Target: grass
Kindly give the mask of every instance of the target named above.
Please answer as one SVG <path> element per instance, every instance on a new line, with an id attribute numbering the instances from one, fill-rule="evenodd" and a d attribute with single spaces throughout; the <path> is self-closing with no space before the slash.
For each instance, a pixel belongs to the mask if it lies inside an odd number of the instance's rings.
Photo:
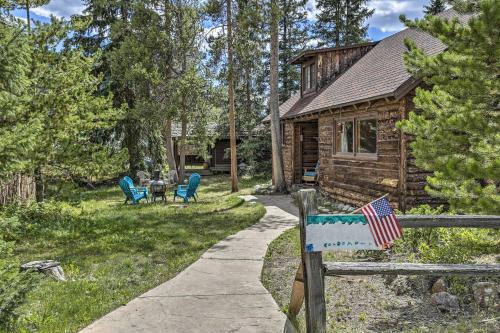
<path id="1" fill-rule="evenodd" d="M 200 202 L 185 206 L 180 203 L 172 204 L 170 196 L 168 205 L 160 203 L 153 204 L 123 205 L 123 196 L 117 187 L 103 188 L 93 191 L 73 192 L 61 206 L 71 211 L 75 219 L 67 222 L 64 227 L 50 227 L 35 237 L 29 235 L 17 244 L 14 255 L 21 262 L 43 259 L 54 259 L 60 261 L 68 278 L 68 282 L 58 282 L 45 277 L 27 296 L 26 302 L 16 309 L 18 318 L 11 330 L 45 332 L 75 332 L 107 313 L 146 291 L 170 279 L 199 258 L 202 253 L 223 238 L 255 223 L 262 217 L 265 211 L 263 205 L 246 203 L 236 196 L 249 192 L 253 185 L 265 179 L 240 179 L 241 192 L 231 195 L 229 177 L 203 179 L 199 191 Z"/>

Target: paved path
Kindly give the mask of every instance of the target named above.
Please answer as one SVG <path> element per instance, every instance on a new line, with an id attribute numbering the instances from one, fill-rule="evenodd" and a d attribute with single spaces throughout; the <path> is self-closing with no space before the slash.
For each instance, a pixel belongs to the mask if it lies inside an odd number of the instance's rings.
<path id="1" fill-rule="evenodd" d="M 136 298 L 85 328 L 81 333 L 127 333 L 131 332 L 202 333 L 248 332 L 265 333 L 283 332 L 287 318 L 280 310 L 272 297 L 260 282 L 263 260 L 269 243 L 283 232 L 297 224 L 298 209 L 292 204 L 289 196 L 258 196 L 258 201 L 263 202 L 266 207 L 266 214 L 258 223 L 219 242 L 203 254 L 201 258 L 172 279 Z M 245 196 L 245 200 L 256 200 L 251 196 Z"/>

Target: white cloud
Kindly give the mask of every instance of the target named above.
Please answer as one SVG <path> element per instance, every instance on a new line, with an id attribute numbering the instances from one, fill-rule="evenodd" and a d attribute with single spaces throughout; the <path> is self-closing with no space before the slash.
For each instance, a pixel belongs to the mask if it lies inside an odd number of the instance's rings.
<path id="1" fill-rule="evenodd" d="M 403 29 L 404 27 L 399 20 L 399 15 L 404 14 L 409 18 L 415 18 L 422 17 L 423 6 L 429 2 L 429 0 L 371 0 L 367 2 L 367 7 L 375 9 L 373 16 L 366 22 L 372 27 L 379 29 L 384 32 L 395 32 Z M 315 21 L 315 17 L 317 13 L 316 0 L 308 0 L 306 6 L 308 14 L 308 18 L 312 21 Z"/>
<path id="2" fill-rule="evenodd" d="M 315 21 L 315 17 L 317 13 L 316 5 L 316 1 L 314 0 L 308 0 L 306 6 L 308 20 L 313 21 Z"/>
<path id="3" fill-rule="evenodd" d="M 38 8 L 33 8 L 32 12 L 40 16 L 48 17 L 51 15 L 58 17 L 69 17 L 72 15 L 81 13 L 85 7 L 82 2 L 83 1 L 77 0 L 53 0 L 48 4 Z"/>
<path id="4" fill-rule="evenodd" d="M 384 32 L 395 32 L 403 29 L 404 25 L 399 20 L 399 16 L 403 14 L 412 19 L 424 16 L 423 15 L 423 6 L 429 1 L 427 0 L 369 0 L 368 6 L 375 9 L 373 16 L 368 21 L 371 27 L 377 28 Z"/>

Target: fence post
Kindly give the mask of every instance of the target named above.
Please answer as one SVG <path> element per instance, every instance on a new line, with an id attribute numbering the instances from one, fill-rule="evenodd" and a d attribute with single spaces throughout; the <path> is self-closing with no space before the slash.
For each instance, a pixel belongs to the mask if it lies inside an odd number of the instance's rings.
<path id="1" fill-rule="evenodd" d="M 298 198 L 300 218 L 300 228 L 301 252 L 304 279 L 305 303 L 306 324 L 307 333 L 326 333 L 326 309 L 324 293 L 324 278 L 322 256 L 321 252 L 305 252 L 306 228 L 306 220 L 308 215 L 313 215 L 317 213 L 316 191 L 312 188 L 298 191 Z"/>

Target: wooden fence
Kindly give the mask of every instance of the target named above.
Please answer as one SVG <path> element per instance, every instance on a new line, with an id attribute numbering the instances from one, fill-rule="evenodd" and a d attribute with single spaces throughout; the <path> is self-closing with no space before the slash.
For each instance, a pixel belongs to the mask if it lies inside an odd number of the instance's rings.
<path id="1" fill-rule="evenodd" d="M 392 263 L 384 262 L 322 262 L 322 252 L 305 252 L 306 228 L 307 216 L 317 215 L 316 191 L 312 189 L 298 191 L 298 196 L 300 216 L 300 233 L 302 264 L 297 272 L 292 291 L 289 308 L 289 315 L 296 316 L 300 310 L 303 300 L 305 299 L 306 328 L 308 333 L 326 333 L 326 308 L 324 292 L 324 276 L 350 275 L 373 275 L 377 274 L 392 275 L 426 275 L 430 276 L 459 275 L 479 275 L 500 276 L 500 265 L 433 264 Z M 401 228 L 424 228 L 447 227 L 483 228 L 500 228 L 500 216 L 439 216 L 403 215 L 398 217 Z"/>
<path id="2" fill-rule="evenodd" d="M 3 205 L 18 201 L 27 201 L 33 199 L 35 194 L 35 186 L 33 178 L 29 176 L 19 174 L 14 176 L 6 181 L 0 180 L 0 205 Z"/>

